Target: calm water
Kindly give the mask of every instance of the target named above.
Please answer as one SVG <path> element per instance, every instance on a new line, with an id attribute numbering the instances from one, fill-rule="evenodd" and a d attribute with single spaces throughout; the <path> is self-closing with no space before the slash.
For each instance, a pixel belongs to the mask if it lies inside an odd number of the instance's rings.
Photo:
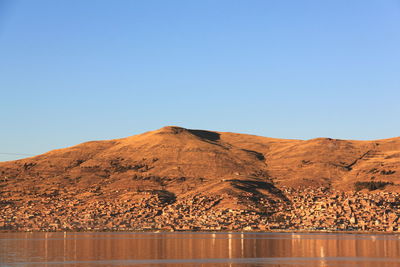
<path id="1" fill-rule="evenodd" d="M 400 236 L 396 235 L 333 234 L 301 234 L 279 233 L 109 233 L 0 233 L 0 266 L 150 266 L 322 266 L 400 266 Z"/>

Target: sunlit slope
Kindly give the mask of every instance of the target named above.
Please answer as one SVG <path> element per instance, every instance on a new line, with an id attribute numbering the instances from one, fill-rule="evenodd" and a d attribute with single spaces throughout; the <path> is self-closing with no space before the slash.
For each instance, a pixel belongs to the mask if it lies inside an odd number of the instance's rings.
<path id="1" fill-rule="evenodd" d="M 400 138 L 370 141 L 356 141 L 321 138 L 309 140 L 295 140 L 279 139 L 243 134 L 194 130 L 171 126 L 154 131 L 120 139 L 89 142 L 68 148 L 55 150 L 38 156 L 20 160 L 0 163 L 1 186 L 5 190 L 26 196 L 63 190 L 72 194 L 83 195 L 89 192 L 100 192 L 103 197 L 112 196 L 131 195 L 135 192 L 146 190 L 168 190 L 178 196 L 197 192 L 206 193 L 227 192 L 232 195 L 239 194 L 243 187 L 236 184 L 240 182 L 251 187 L 254 181 L 264 182 L 259 189 L 267 195 L 269 186 L 279 188 L 283 187 L 322 186 L 345 190 L 352 190 L 356 181 L 380 181 L 393 182 L 394 186 L 387 186 L 384 190 L 398 190 L 400 167 Z"/>

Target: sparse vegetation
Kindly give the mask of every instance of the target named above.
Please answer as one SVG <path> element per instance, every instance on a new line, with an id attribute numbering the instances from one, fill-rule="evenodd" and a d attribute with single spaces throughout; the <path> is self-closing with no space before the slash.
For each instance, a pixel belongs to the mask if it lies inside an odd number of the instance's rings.
<path id="1" fill-rule="evenodd" d="M 354 184 L 356 192 L 357 191 L 361 191 L 359 190 L 367 189 L 370 191 L 371 191 L 384 188 L 388 185 L 393 185 L 393 182 L 379 181 L 375 181 L 361 182 L 359 181 Z"/>
<path id="2" fill-rule="evenodd" d="M 383 170 L 380 172 L 382 175 L 390 175 L 396 173 L 396 171 L 390 170 L 387 171 Z"/>

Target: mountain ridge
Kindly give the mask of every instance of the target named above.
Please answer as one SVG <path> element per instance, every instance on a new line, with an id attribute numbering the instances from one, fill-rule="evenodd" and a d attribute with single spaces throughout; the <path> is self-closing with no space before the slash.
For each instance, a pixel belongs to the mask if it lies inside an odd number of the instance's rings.
<path id="1" fill-rule="evenodd" d="M 293 185 L 301 185 L 299 179 L 310 179 L 320 185 L 322 179 L 328 179 L 335 184 L 339 184 L 341 178 L 351 179 L 349 173 L 363 165 L 363 175 L 356 175 L 359 180 L 386 178 L 398 177 L 400 142 L 400 137 L 367 141 L 347 140 L 327 138 L 316 138 L 307 140 L 283 139 L 227 132 L 220 132 L 192 129 L 175 126 L 167 126 L 157 130 L 118 139 L 85 142 L 71 147 L 52 150 L 40 155 L 14 161 L 0 162 L 0 174 L 7 175 L 7 173 L 22 176 L 28 176 L 36 170 L 37 175 L 46 174 L 58 175 L 68 173 L 79 166 L 81 170 L 101 167 L 102 172 L 117 168 L 116 173 L 123 172 L 148 173 L 152 175 L 167 176 L 202 176 L 215 179 L 219 178 L 223 179 L 238 173 L 244 175 L 251 176 L 255 173 L 265 173 L 263 178 L 275 178 L 284 185 L 291 186 L 290 179 L 295 179 Z M 395 173 L 387 174 L 370 176 L 366 173 L 374 168 L 381 169 L 382 173 Z M 313 185 L 305 181 L 304 186 Z M 388 171 L 382 167 L 388 164 Z M 365 160 L 374 164 L 365 164 Z M 348 184 L 344 188 L 350 189 Z M 388 179 L 392 182 L 396 179 Z M 328 183 L 322 183 L 325 187 Z"/>
<path id="2" fill-rule="evenodd" d="M 168 126 L 160 129 L 124 138 L 87 142 L 66 148 L 58 149 L 33 157 L 0 163 L 0 230 L 36 231 L 81 230 L 132 230 L 155 229 L 207 230 L 280 229 L 312 229 L 317 226 L 322 229 L 369 229 L 375 231 L 392 231 L 399 228 L 400 216 L 397 211 L 400 200 L 400 138 L 369 141 L 360 141 L 319 138 L 308 140 L 281 139 L 242 134 L 189 129 L 175 126 Z M 366 217 L 360 210 L 373 208 L 372 217 L 361 220 L 365 224 L 358 224 L 356 218 Z M 373 214 L 378 214 L 385 224 L 377 224 Z M 389 209 L 391 216 L 385 215 Z"/>

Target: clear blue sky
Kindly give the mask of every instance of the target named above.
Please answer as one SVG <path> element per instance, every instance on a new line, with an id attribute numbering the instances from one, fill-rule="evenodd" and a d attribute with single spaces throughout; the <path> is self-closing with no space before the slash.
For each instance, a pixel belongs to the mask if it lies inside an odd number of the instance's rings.
<path id="1" fill-rule="evenodd" d="M 0 0 L 0 80 L 1 100 L 0 153 L 16 153 L 39 154 L 49 150 L 74 145 L 85 141 L 124 137 L 169 125 L 176 125 L 191 128 L 248 133 L 273 137 L 303 139 L 326 137 L 349 139 L 376 139 L 400 136 L 400 0 L 271 1 L 241 0 L 156 1 L 150 0 L 109 1 L 49 0 Z M 20 156 L 0 154 L 0 160 L 16 159 Z"/>

